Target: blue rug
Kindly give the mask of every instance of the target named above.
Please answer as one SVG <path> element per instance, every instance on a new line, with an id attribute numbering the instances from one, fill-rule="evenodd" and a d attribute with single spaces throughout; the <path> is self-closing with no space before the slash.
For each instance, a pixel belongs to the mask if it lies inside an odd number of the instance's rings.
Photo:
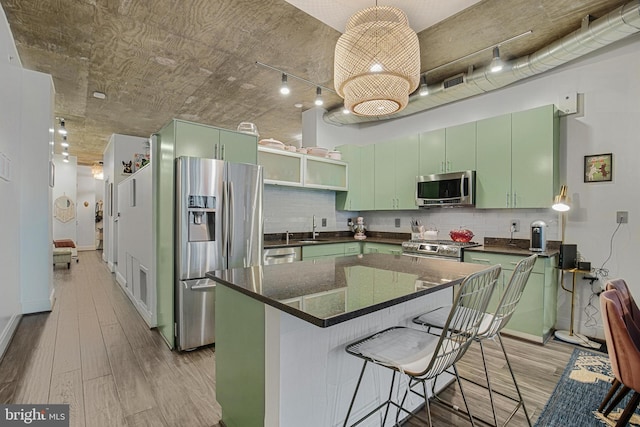
<path id="1" fill-rule="evenodd" d="M 606 425 L 614 426 L 616 421 L 620 416 L 632 394 L 631 392 L 610 415 L 606 418 L 596 411 L 610 387 L 613 376 L 609 359 L 607 354 L 576 348 L 573 353 L 567 365 L 549 400 L 543 409 L 535 425 L 537 427 L 586 427 L 590 426 L 599 427 Z M 636 414 L 632 417 L 630 425 L 640 425 L 640 414 L 636 410 Z"/>

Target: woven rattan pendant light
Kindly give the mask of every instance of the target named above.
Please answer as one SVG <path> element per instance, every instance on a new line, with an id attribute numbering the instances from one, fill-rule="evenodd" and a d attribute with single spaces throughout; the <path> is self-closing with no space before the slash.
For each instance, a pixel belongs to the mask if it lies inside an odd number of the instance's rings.
<path id="1" fill-rule="evenodd" d="M 357 115 L 366 116 L 381 116 L 397 112 L 407 107 L 409 94 L 416 90 L 420 81 L 420 55 L 418 38 L 415 32 L 410 28 L 406 14 L 398 8 L 387 6 L 375 6 L 357 12 L 348 20 L 345 33 L 339 38 L 335 49 L 334 72 L 334 82 L 337 92 L 344 100 L 345 108 Z"/>

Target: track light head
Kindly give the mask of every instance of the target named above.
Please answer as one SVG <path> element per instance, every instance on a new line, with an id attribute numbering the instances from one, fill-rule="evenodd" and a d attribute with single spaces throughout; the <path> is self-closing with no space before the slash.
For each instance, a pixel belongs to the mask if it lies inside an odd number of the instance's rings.
<path id="1" fill-rule="evenodd" d="M 290 92 L 287 81 L 287 74 L 283 73 L 282 76 L 282 83 L 280 89 L 280 93 L 283 95 L 288 95 Z"/>
<path id="2" fill-rule="evenodd" d="M 321 88 L 318 86 L 316 89 L 316 98 L 314 102 L 315 105 L 318 106 L 322 106 L 324 102 L 323 103 Z"/>

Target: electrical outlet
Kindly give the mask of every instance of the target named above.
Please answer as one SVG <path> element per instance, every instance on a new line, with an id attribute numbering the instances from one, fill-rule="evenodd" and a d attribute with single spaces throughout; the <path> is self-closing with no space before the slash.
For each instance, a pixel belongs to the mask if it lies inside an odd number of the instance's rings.
<path id="1" fill-rule="evenodd" d="M 327 225 L 327 220 L 326 218 L 322 218 L 321 222 L 322 226 L 322 227 L 326 227 Z"/>
<path id="2" fill-rule="evenodd" d="M 620 224 L 624 224 L 628 223 L 628 211 L 617 211 L 616 214 L 616 223 Z"/>
<path id="3" fill-rule="evenodd" d="M 520 230 L 520 221 L 516 219 L 512 219 L 510 222 L 510 231 L 513 232 L 519 232 Z"/>
<path id="4" fill-rule="evenodd" d="M 395 226 L 396 228 L 400 228 L 401 226 L 401 222 L 400 218 L 395 218 Z"/>

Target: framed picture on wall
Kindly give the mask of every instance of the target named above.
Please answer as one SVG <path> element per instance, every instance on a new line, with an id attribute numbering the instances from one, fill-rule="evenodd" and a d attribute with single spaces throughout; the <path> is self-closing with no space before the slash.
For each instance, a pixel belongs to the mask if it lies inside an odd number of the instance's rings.
<path id="1" fill-rule="evenodd" d="M 584 183 L 597 182 L 601 182 L 612 181 L 613 168 L 612 159 L 612 153 L 605 154 L 589 155 L 584 156 Z"/>

